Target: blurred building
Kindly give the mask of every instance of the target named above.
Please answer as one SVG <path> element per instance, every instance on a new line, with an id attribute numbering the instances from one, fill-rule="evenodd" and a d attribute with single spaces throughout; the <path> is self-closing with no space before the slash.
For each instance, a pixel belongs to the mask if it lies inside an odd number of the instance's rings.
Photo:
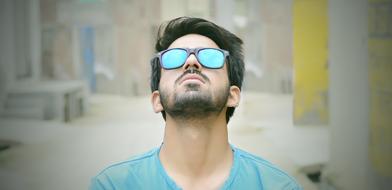
<path id="1" fill-rule="evenodd" d="M 247 89 L 289 93 L 291 89 L 292 68 L 291 59 L 291 47 L 286 45 L 291 43 L 291 1 L 287 0 L 276 3 L 272 1 L 244 0 L 229 1 L 215 0 L 192 1 L 194 0 L 131 1 L 79 0 L 68 1 L 62 0 L 38 0 L 32 1 L 18 0 L 16 1 L 3 1 L 3 14 L 7 14 L 3 20 L 11 27 L 6 31 L 18 37 L 7 40 L 16 40 L 15 49 L 9 48 L 13 53 L 24 56 L 14 56 L 18 64 L 13 68 L 17 75 L 8 77 L 12 82 L 19 81 L 22 77 L 37 81 L 54 80 L 87 80 L 91 92 L 131 95 L 143 95 L 148 93 L 148 83 L 149 61 L 154 52 L 155 37 L 159 24 L 170 19 L 184 15 L 201 17 L 214 21 L 244 38 L 247 69 L 247 81 L 245 85 Z M 263 84 L 253 82 L 262 78 Z"/>
<path id="2" fill-rule="evenodd" d="M 40 113 L 37 97 L 29 101 L 24 101 L 24 106 L 8 102 L 20 102 L 15 92 L 31 93 L 26 86 L 36 88 L 32 91 L 37 91 L 43 83 L 47 90 L 54 89 L 60 86 L 72 86 L 85 89 L 86 92 L 116 94 L 131 96 L 145 95 L 149 94 L 149 62 L 154 54 L 154 44 L 158 27 L 162 22 L 184 15 L 200 17 L 214 21 L 237 34 L 244 40 L 244 48 L 246 60 L 246 76 L 244 89 L 279 93 L 292 93 L 292 73 L 291 46 L 286 44 L 291 44 L 291 0 L 287 0 L 276 2 L 268 0 L 263 1 L 253 0 L 185 0 L 138 1 L 124 0 L 113 1 L 101 0 L 35 0 L 31 1 L 21 0 L 5 0 L 1 2 L 3 16 L 1 21 L 3 26 L 1 36 L 6 43 L 2 44 L 2 70 L 3 74 L 0 86 L 1 92 L 1 104 L 15 108 L 6 112 L 29 116 L 29 113 L 22 113 L 14 107 L 24 107 L 30 103 L 30 113 L 36 117 L 53 118 L 46 113 L 36 114 L 31 113 Z M 84 102 L 83 95 L 75 95 L 77 100 L 65 100 L 77 103 Z M 30 95 L 23 95 L 23 100 Z M 56 99 L 65 99 L 61 97 Z"/>

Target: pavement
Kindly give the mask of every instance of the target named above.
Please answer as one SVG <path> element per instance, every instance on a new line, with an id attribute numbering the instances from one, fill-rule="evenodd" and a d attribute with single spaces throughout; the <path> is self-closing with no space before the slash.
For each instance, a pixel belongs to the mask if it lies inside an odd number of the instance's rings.
<path id="1" fill-rule="evenodd" d="M 127 97 L 97 94 L 89 97 L 89 108 L 83 116 L 68 123 L 64 123 L 57 121 L 45 121 L 11 118 L 0 118 L 0 143 L 10 144 L 9 148 L 0 152 L 0 189 L 9 190 L 29 189 L 36 190 L 88 189 L 91 178 L 108 165 L 127 159 L 132 156 L 140 154 L 160 145 L 163 137 L 164 122 L 160 114 L 155 114 L 152 109 L 149 97 Z M 305 175 L 304 171 L 318 170 L 328 161 L 329 153 L 329 137 L 328 128 L 324 126 L 293 126 L 292 121 L 292 95 L 271 94 L 243 92 L 240 105 L 236 110 L 229 124 L 229 139 L 231 144 L 266 159 L 280 167 L 296 178 L 299 183 L 306 189 L 318 189 L 316 184 L 312 183 Z"/>

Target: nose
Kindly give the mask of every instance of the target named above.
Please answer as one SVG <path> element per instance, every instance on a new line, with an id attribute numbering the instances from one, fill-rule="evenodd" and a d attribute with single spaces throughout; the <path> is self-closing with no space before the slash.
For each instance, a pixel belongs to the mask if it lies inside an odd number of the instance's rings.
<path id="1" fill-rule="evenodd" d="M 200 63 L 198 61 L 195 55 L 196 54 L 191 54 L 187 59 L 184 65 L 183 64 L 183 69 L 186 70 L 187 70 L 192 67 L 193 67 L 198 70 L 200 71 L 202 67 Z"/>

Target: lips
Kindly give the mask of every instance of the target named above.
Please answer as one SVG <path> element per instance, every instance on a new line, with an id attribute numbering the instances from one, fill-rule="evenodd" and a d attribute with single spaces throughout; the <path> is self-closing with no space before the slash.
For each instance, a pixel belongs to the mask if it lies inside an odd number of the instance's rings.
<path id="1" fill-rule="evenodd" d="M 180 84 L 186 81 L 194 80 L 199 81 L 203 83 L 205 83 L 205 82 L 202 77 L 196 74 L 188 74 L 184 76 L 180 82 Z"/>

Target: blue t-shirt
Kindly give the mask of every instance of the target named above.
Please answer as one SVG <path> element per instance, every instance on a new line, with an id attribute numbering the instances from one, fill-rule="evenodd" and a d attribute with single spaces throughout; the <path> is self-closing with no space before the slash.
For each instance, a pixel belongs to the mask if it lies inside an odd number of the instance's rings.
<path id="1" fill-rule="evenodd" d="M 90 188 L 92 190 L 115 190 L 147 189 L 174 190 L 182 189 L 168 176 L 160 161 L 159 156 L 160 148 L 156 148 L 144 154 L 110 166 L 105 169 L 95 177 L 92 180 Z M 228 178 L 220 189 L 233 189 L 244 190 L 263 189 L 270 190 L 268 189 L 278 190 L 282 189 L 289 190 L 297 190 L 302 189 L 293 178 L 280 169 L 263 159 L 248 153 L 232 146 L 234 157 L 233 164 Z"/>

